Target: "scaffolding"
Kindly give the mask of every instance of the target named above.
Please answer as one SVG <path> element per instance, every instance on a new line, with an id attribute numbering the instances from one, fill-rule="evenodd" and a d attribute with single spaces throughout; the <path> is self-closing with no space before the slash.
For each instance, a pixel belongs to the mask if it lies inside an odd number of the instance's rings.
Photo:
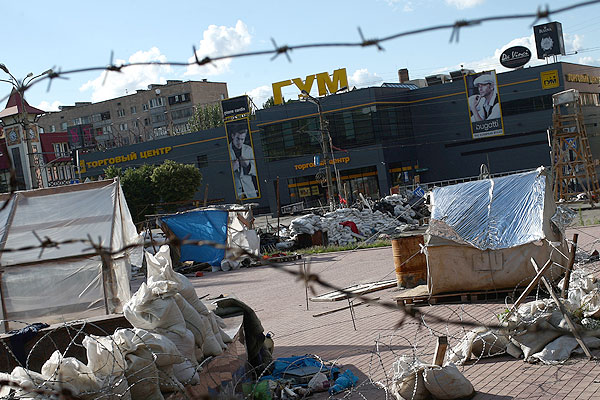
<path id="1" fill-rule="evenodd" d="M 556 201 L 571 201 L 579 199 L 584 193 L 592 207 L 600 194 L 600 190 L 589 143 L 584 124 L 579 92 L 573 89 L 553 94 L 553 113 L 552 144 L 551 151 L 554 193 Z"/>

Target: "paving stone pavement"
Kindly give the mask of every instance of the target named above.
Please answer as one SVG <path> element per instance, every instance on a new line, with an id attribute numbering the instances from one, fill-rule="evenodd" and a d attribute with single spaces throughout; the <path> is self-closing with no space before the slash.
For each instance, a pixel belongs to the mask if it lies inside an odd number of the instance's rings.
<path id="1" fill-rule="evenodd" d="M 191 278 L 199 296 L 207 295 L 211 298 L 221 295 L 234 296 L 252 307 L 260 319 L 265 330 L 274 332 L 275 357 L 310 354 L 315 354 L 327 361 L 334 361 L 359 376 L 359 386 L 350 393 L 343 393 L 336 396 L 354 399 L 386 399 L 386 392 L 379 386 L 388 384 L 393 374 L 392 364 L 399 356 L 416 354 L 423 362 L 431 362 L 437 335 L 447 335 L 451 346 L 457 344 L 469 328 L 461 323 L 472 321 L 483 323 L 497 323 L 496 315 L 505 309 L 504 298 L 480 304 L 441 304 L 416 308 L 425 315 L 422 320 L 411 318 L 395 307 L 393 297 L 400 293 L 397 288 L 382 290 L 368 295 L 393 306 L 363 305 L 354 307 L 356 331 L 349 310 L 344 310 L 320 317 L 312 317 L 317 313 L 347 306 L 348 301 L 326 302 L 309 302 L 307 311 L 305 285 L 297 277 L 284 271 L 296 272 L 305 267 L 313 274 L 340 287 L 395 278 L 395 273 L 391 247 L 322 254 L 276 267 L 264 266 L 225 272 L 210 272 L 199 278 Z M 600 368 L 597 363 L 580 357 L 558 366 L 532 365 L 506 355 L 474 361 L 460 368 L 477 390 L 476 399 L 589 399 L 600 398 Z M 331 290 L 315 285 L 315 293 L 321 294 Z M 323 394 L 310 398 L 327 398 Z"/>

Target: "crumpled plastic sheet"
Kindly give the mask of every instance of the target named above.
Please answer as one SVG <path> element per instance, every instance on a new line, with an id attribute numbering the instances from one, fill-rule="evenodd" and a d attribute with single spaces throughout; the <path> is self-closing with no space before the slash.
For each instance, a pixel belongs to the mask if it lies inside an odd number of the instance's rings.
<path id="1" fill-rule="evenodd" d="M 432 189 L 432 202 L 433 206 L 428 233 L 460 243 L 469 244 L 481 250 L 489 249 L 494 250 L 514 247 L 546 238 L 543 228 L 546 177 L 543 166 L 534 171 L 497 178 L 481 180 Z"/>
<path id="2" fill-rule="evenodd" d="M 558 205 L 555 214 L 551 217 L 551 221 L 562 231 L 563 235 L 566 229 L 577 216 L 577 212 L 563 205 Z"/>

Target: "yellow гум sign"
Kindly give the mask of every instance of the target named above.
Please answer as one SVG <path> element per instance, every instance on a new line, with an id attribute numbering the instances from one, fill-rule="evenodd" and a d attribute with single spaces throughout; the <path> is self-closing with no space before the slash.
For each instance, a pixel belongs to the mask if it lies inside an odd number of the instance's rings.
<path id="1" fill-rule="evenodd" d="M 323 96 L 329 93 L 334 93 L 342 87 L 348 86 L 348 82 L 346 68 L 334 70 L 331 79 L 327 72 L 320 73 L 312 75 L 308 75 L 304 81 L 300 78 L 294 78 L 294 79 L 277 82 L 272 84 L 273 92 L 274 104 L 283 104 L 282 89 L 283 87 L 295 84 L 299 91 L 305 90 L 306 92 L 311 93 L 310 92 L 316 77 L 319 96 Z"/>

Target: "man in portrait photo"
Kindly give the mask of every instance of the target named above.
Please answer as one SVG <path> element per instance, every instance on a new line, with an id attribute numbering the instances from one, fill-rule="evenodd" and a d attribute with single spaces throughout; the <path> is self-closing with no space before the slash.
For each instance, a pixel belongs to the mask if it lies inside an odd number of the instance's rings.
<path id="1" fill-rule="evenodd" d="M 473 80 L 474 93 L 468 98 L 469 106 L 471 113 L 471 121 L 474 122 L 501 118 L 501 112 L 496 87 L 495 76 L 489 73 L 483 73 Z"/>
<path id="2" fill-rule="evenodd" d="M 248 124 L 246 120 L 227 124 L 227 128 L 229 139 L 229 147 L 230 159 L 233 172 L 235 189 L 237 198 L 241 199 L 254 198 L 258 197 L 257 191 L 255 183 L 256 179 L 256 167 L 253 148 L 248 144 L 249 140 L 248 135 Z"/>

